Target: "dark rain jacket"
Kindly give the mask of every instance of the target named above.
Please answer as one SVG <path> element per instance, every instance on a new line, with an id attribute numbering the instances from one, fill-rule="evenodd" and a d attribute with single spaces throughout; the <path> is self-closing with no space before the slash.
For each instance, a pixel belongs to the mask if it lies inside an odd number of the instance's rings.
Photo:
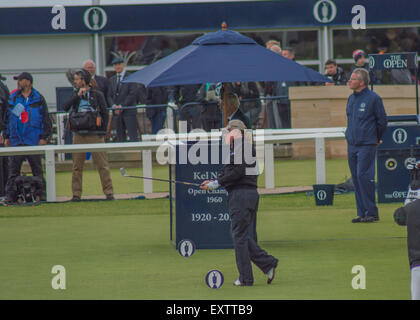
<path id="1" fill-rule="evenodd" d="M 369 145 L 377 145 L 382 138 L 387 128 L 387 116 L 381 98 L 374 92 L 366 88 L 359 92 L 355 92 L 349 96 L 346 108 L 347 120 L 347 128 L 345 134 L 348 144 L 356 146 Z"/>

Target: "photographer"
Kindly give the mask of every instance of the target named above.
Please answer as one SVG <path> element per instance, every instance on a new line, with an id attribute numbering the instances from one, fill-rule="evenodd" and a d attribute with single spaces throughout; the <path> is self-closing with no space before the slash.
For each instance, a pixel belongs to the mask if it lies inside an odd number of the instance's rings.
<path id="1" fill-rule="evenodd" d="M 78 89 L 70 101 L 65 104 L 63 108 L 66 112 L 70 110 L 69 119 L 70 130 L 74 132 L 73 144 L 104 143 L 108 118 L 105 99 L 102 93 L 92 88 L 91 77 L 88 71 L 82 69 L 75 72 L 74 77 L 74 84 Z M 107 200 L 114 200 L 113 193 L 113 188 L 108 161 L 105 152 L 92 152 L 92 158 L 98 170 L 103 190 Z M 86 157 L 86 153 L 73 153 L 73 160 L 72 189 L 73 196 L 72 201 L 80 201 L 82 193 L 82 180 L 83 168 Z"/>

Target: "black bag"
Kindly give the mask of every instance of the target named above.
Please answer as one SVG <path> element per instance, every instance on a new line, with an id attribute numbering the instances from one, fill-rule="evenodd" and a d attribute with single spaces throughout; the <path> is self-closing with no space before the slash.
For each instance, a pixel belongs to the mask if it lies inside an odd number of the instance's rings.
<path id="1" fill-rule="evenodd" d="M 74 131 L 85 130 L 96 130 L 97 128 L 97 122 L 98 112 L 94 111 L 89 111 L 85 112 L 71 112 L 69 116 L 69 122 L 70 130 Z"/>
<path id="2" fill-rule="evenodd" d="M 16 177 L 14 183 L 16 187 L 16 197 L 15 201 L 20 202 L 18 203 L 38 202 L 42 200 L 45 200 L 43 196 L 45 194 L 44 190 L 44 186 L 42 178 L 37 176 L 26 176 L 24 175 Z"/>

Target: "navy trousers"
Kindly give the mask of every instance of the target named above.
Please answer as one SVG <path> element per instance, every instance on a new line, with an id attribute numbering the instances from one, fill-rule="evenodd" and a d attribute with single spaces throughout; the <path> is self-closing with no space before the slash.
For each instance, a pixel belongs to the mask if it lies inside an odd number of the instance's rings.
<path id="1" fill-rule="evenodd" d="M 134 141 L 139 141 L 139 136 L 137 124 L 137 110 L 124 110 L 120 115 L 116 116 L 116 129 L 118 142 L 127 142 L 127 131 L 130 143 Z"/>
<path id="2" fill-rule="evenodd" d="M 156 112 L 152 117 L 149 117 L 149 119 L 151 123 L 152 130 L 152 134 L 156 134 L 162 129 L 163 129 L 166 117 L 166 111 L 158 111 L 160 112 Z"/>
<path id="3" fill-rule="evenodd" d="M 348 162 L 352 177 L 355 189 L 355 194 L 357 209 L 357 215 L 360 217 L 366 217 L 370 216 L 374 217 L 378 217 L 378 209 L 376 205 L 375 194 L 375 167 L 376 145 L 359 146 L 355 146 L 348 144 Z"/>
<path id="4" fill-rule="evenodd" d="M 228 208 L 231 219 L 231 229 L 235 251 L 236 263 L 239 273 L 239 280 L 245 284 L 253 284 L 254 280 L 252 269 L 251 261 L 266 274 L 269 270 L 277 265 L 278 260 L 259 247 L 256 240 L 256 230 L 255 226 L 259 200 L 259 196 L 256 189 L 236 189 L 228 193 Z M 250 237 L 249 232 L 249 228 L 254 222 L 254 237 Z"/>

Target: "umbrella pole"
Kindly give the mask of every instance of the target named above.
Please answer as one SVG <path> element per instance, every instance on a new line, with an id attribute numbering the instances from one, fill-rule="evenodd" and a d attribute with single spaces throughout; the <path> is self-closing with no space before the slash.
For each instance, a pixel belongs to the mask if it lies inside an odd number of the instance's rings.
<path id="1" fill-rule="evenodd" d="M 222 102 L 223 108 L 223 113 L 224 127 L 226 127 L 228 123 L 228 110 L 226 103 L 227 105 L 227 83 L 223 83 L 223 104 Z"/>
<path id="2" fill-rule="evenodd" d="M 223 95 L 222 99 L 223 113 L 224 127 L 226 127 L 228 123 L 227 104 L 226 106 L 227 98 L 227 83 L 223 83 Z M 227 23 L 223 21 L 221 26 L 223 31 L 226 31 L 227 29 Z"/>

